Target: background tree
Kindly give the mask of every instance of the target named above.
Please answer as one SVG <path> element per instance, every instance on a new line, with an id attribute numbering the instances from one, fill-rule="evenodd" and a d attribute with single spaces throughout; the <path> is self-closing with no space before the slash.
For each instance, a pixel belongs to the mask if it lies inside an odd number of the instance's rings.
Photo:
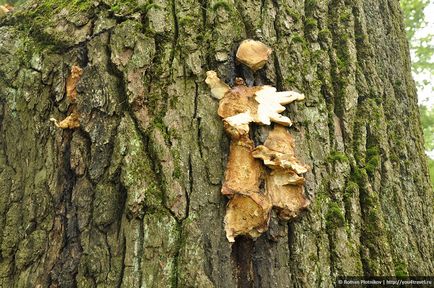
<path id="1" fill-rule="evenodd" d="M 418 74 L 424 73 L 428 75 L 434 75 L 434 35 L 430 33 L 425 35 L 417 35 L 417 32 L 425 28 L 427 24 L 427 18 L 424 11 L 430 3 L 428 0 L 401 0 L 400 3 L 404 13 L 405 25 L 411 53 L 412 57 L 412 67 L 413 73 Z M 432 107 L 427 106 L 427 104 L 423 102 L 426 99 L 420 99 L 420 110 L 426 150 L 429 151 L 434 151 L 434 111 Z M 431 177 L 431 182 L 434 187 L 434 159 L 427 157 L 428 164 Z M 432 86 L 427 79 L 416 81 L 417 86 L 421 89 L 425 86 Z"/>
<path id="2" fill-rule="evenodd" d="M 142 1 L 110 0 L 90 1 L 37 0 L 27 2 L 0 21 L 0 287 L 330 287 L 338 275 L 434 275 L 433 192 L 429 184 L 414 82 L 411 77 L 409 54 L 399 2 L 386 0 L 228 1 Z M 313 168 L 306 176 L 306 192 L 313 203 L 301 218 L 289 223 L 272 220 L 268 232 L 255 241 L 240 237 L 232 247 L 224 236 L 223 221 L 226 202 L 220 191 L 228 148 L 228 142 L 216 111 L 217 105 L 204 81 L 205 71 L 214 69 L 231 84 L 236 75 L 261 83 L 271 83 L 281 90 L 298 89 L 306 94 L 306 100 L 290 107 L 288 114 L 295 124 L 289 131 L 296 139 L 298 158 Z M 274 49 L 272 61 L 256 75 L 251 75 L 235 62 L 233 55 L 238 43 L 245 38 L 260 39 Z M 78 130 L 58 129 L 48 120 L 52 117 L 62 119 L 71 113 L 71 102 L 65 95 L 65 83 L 73 64 L 83 67 L 76 104 L 81 126 Z M 256 140 L 264 139 L 267 129 L 254 132 Z"/>
<path id="3" fill-rule="evenodd" d="M 425 143 L 425 149 L 432 152 L 434 149 L 434 109 L 423 105 L 420 105 L 419 109 L 421 114 L 421 124 L 423 128 L 424 137 Z M 431 182 L 434 187 L 434 159 L 427 157 L 431 181 Z"/>
<path id="4" fill-rule="evenodd" d="M 416 33 L 423 29 L 427 23 L 424 11 L 431 1 L 427 0 L 400 0 L 401 6 L 403 10 L 405 18 L 404 21 L 410 46 L 410 49 L 414 56 L 412 63 L 413 68 L 416 73 L 426 71 L 430 73 L 434 73 L 434 66 L 433 59 L 434 53 L 433 38 L 434 34 L 429 34 L 421 36 Z"/>

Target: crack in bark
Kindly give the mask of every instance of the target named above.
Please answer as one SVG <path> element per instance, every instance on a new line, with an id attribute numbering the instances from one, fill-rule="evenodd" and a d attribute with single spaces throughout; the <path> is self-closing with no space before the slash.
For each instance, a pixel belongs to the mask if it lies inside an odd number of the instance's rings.
<path id="1" fill-rule="evenodd" d="M 196 120 L 197 132 L 197 136 L 196 134 L 197 139 L 196 139 L 198 147 L 199 153 L 200 153 L 200 157 L 203 158 L 202 145 L 201 118 L 202 117 L 198 116 L 198 104 L 199 94 L 198 90 L 199 86 L 197 82 L 195 82 L 195 88 L 194 107 L 194 111 L 192 120 L 192 124 L 193 126 L 193 121 Z"/>
<path id="2" fill-rule="evenodd" d="M 255 34 L 254 31 L 253 26 L 247 20 L 244 13 L 243 14 L 244 9 L 242 6 L 242 5 L 239 0 L 234 0 L 235 7 L 241 17 L 240 21 L 241 20 L 244 26 L 244 31 L 246 32 L 247 38 L 253 38 Z"/>
<path id="3" fill-rule="evenodd" d="M 253 240 L 247 237 L 243 236 L 238 236 L 235 240 L 235 242 L 232 246 L 232 251 L 231 256 L 234 263 L 236 267 L 235 271 L 237 280 L 237 288 L 254 288 L 254 281 L 253 260 L 254 244 Z"/>
<path id="4" fill-rule="evenodd" d="M 174 29 L 174 33 L 172 43 L 172 48 L 170 52 L 169 63 L 170 63 L 169 68 L 170 66 L 170 73 L 171 77 L 174 70 L 172 69 L 178 44 L 179 32 L 179 28 L 178 17 L 176 13 L 176 0 L 170 0 L 172 17 L 173 17 Z"/>
<path id="5" fill-rule="evenodd" d="M 199 2 L 202 14 L 201 17 L 202 15 L 203 29 L 203 34 L 206 30 L 207 22 L 207 16 L 208 4 L 208 0 L 199 0 Z"/>
<path id="6" fill-rule="evenodd" d="M 287 229 L 288 236 L 287 234 L 288 240 L 288 250 L 289 258 L 288 256 L 289 261 L 288 266 L 290 267 L 291 275 L 291 281 L 294 283 L 296 283 L 295 274 L 296 268 L 295 270 L 294 263 L 293 255 L 294 239 L 294 225 L 292 221 L 291 221 L 287 223 L 288 231 Z"/>
<path id="7" fill-rule="evenodd" d="M 279 42 L 280 38 L 280 30 L 278 24 L 279 10 L 280 12 L 279 5 L 279 4 L 277 0 L 272 0 L 273 7 L 275 11 L 275 17 L 273 21 L 273 27 L 275 31 L 276 35 L 276 42 Z M 281 88 L 281 87 L 276 86 L 280 92 Z M 276 60 L 277 58 L 277 57 L 275 53 L 273 54 Z M 262 5 L 261 7 L 261 16 L 262 14 Z M 260 0 L 263 1 L 265 2 L 265 0 Z M 261 4 L 263 5 L 262 2 Z M 277 83 L 276 84 L 277 86 Z"/>
<path id="8" fill-rule="evenodd" d="M 122 263 L 121 267 L 120 276 L 117 282 L 116 287 L 117 288 L 121 288 L 124 277 L 125 271 L 126 264 L 125 266 L 126 250 L 127 252 L 126 245 L 126 238 L 124 234 L 122 234 L 122 246 L 121 250 L 122 252 L 121 263 Z"/>
<path id="9" fill-rule="evenodd" d="M 62 171 L 64 179 L 62 195 L 59 203 L 63 208 L 63 213 L 60 214 L 63 224 L 63 243 L 59 252 L 59 256 L 51 269 L 51 281 L 53 281 L 64 287 L 74 287 L 77 285 L 76 280 L 76 276 L 78 272 L 78 266 L 80 261 L 82 250 L 80 243 L 80 234 L 78 226 L 78 222 L 75 205 L 72 202 L 72 192 L 76 182 L 76 177 L 75 173 L 70 167 L 72 131 L 68 131 L 64 133 L 65 137 L 63 143 L 65 145 L 64 150 Z"/>
<path id="10" fill-rule="evenodd" d="M 131 221 L 133 221 L 139 222 L 138 223 L 138 227 L 136 229 L 136 240 L 134 244 L 134 255 L 133 262 L 135 281 L 136 285 L 141 286 L 143 276 L 141 267 L 142 265 L 142 257 L 144 249 L 144 224 L 142 220 L 143 219 L 136 219 Z"/>
<path id="11" fill-rule="evenodd" d="M 276 82 L 275 84 L 278 91 L 282 91 L 284 90 L 283 85 L 282 75 L 280 67 L 280 64 L 276 54 L 277 53 L 273 53 L 273 61 L 276 74 Z"/>

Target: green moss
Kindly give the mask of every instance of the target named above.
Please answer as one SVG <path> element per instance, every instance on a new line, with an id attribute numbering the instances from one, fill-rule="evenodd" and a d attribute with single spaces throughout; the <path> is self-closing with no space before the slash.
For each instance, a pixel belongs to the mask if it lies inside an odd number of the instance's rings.
<path id="1" fill-rule="evenodd" d="M 171 150 L 172 158 L 173 158 L 174 168 L 172 175 L 174 178 L 179 179 L 182 177 L 182 173 L 181 166 L 182 161 L 181 159 L 180 152 L 177 150 Z"/>
<path id="2" fill-rule="evenodd" d="M 319 1 L 316 0 L 306 0 L 305 3 L 306 10 L 310 10 L 316 7 L 317 6 L 317 2 Z"/>
<path id="3" fill-rule="evenodd" d="M 301 15 L 299 11 L 295 9 L 291 8 L 287 8 L 286 11 L 289 16 L 295 21 L 293 22 L 297 22 L 300 21 L 301 17 Z"/>
<path id="4" fill-rule="evenodd" d="M 368 176 L 365 168 L 353 167 L 352 166 L 351 179 L 351 180 L 360 185 L 362 183 L 364 183 Z"/>
<path id="5" fill-rule="evenodd" d="M 10 20 L 21 30 L 38 42 L 39 45 L 45 48 L 49 48 L 52 50 L 61 51 L 74 44 L 74 39 L 69 35 L 56 29 L 59 14 L 64 13 L 63 10 L 67 11 L 66 17 L 70 19 L 81 19 L 80 22 L 85 19 L 90 19 L 95 12 L 95 1 L 89 0 L 43 0 L 41 1 L 33 1 L 22 5 L 17 8 Z M 123 15 L 146 9 L 157 8 L 156 4 L 137 5 L 137 1 L 129 0 L 115 0 L 110 8 L 112 12 Z M 87 24 L 84 22 L 79 25 Z"/>
<path id="6" fill-rule="evenodd" d="M 228 12 L 232 12 L 233 10 L 233 8 L 231 4 L 230 5 L 227 1 L 219 0 L 221 1 L 217 1 L 212 7 L 212 9 L 215 13 L 219 8 L 222 8 Z"/>
<path id="7" fill-rule="evenodd" d="M 175 167 L 175 168 L 172 174 L 173 178 L 178 179 L 182 178 L 181 177 L 181 170 L 179 166 Z"/>
<path id="8" fill-rule="evenodd" d="M 37 6 L 32 6 L 32 10 L 19 10 L 16 16 L 23 17 L 28 21 L 49 21 L 44 24 L 46 24 L 53 22 L 52 16 L 56 15 L 62 10 L 66 8 L 71 13 L 75 14 L 75 13 L 88 11 L 93 5 L 93 1 L 89 0 L 47 0 L 43 1 L 39 1 Z"/>
<path id="9" fill-rule="evenodd" d="M 366 152 L 366 163 L 365 167 L 367 172 L 371 175 L 373 174 L 380 165 L 381 161 L 380 152 L 378 147 L 377 146 L 373 146 L 373 147 L 368 148 Z"/>
<path id="10" fill-rule="evenodd" d="M 169 143 L 171 138 L 166 125 L 165 124 L 162 119 L 163 115 L 161 113 L 160 115 L 156 115 L 154 119 L 153 120 L 153 125 L 151 125 L 149 129 L 157 128 L 158 129 L 161 131 L 166 143 Z"/>
<path id="11" fill-rule="evenodd" d="M 297 77 L 296 79 L 295 75 L 287 75 L 289 76 L 285 77 L 284 82 L 288 87 L 290 87 L 296 84 L 297 82 Z"/>
<path id="12" fill-rule="evenodd" d="M 356 34 L 355 37 L 356 42 L 359 44 L 361 44 L 367 41 L 367 35 L 365 34 Z"/>
<path id="13" fill-rule="evenodd" d="M 305 44 L 306 41 L 305 40 L 301 35 L 297 33 L 293 33 L 292 35 L 292 39 L 291 37 L 293 43 L 301 43 Z"/>
<path id="14" fill-rule="evenodd" d="M 351 11 L 347 10 L 347 11 L 342 12 L 339 16 L 340 21 L 342 22 L 346 22 L 346 21 L 350 20 L 352 14 Z"/>
<path id="15" fill-rule="evenodd" d="M 178 21 L 179 26 L 183 26 L 189 24 L 187 23 L 191 23 L 195 21 L 196 20 L 192 17 L 187 15 L 188 16 L 181 17 Z"/>
<path id="16" fill-rule="evenodd" d="M 31 50 L 41 50 L 39 46 L 53 50 L 60 50 L 64 49 L 70 45 L 66 39 L 68 35 L 62 36 L 62 32 L 55 32 L 54 25 L 57 16 L 63 9 L 67 9 L 69 16 L 73 17 L 79 14 L 85 14 L 92 11 L 93 0 L 74 0 L 70 1 L 64 0 L 46 0 L 44 1 L 38 1 L 37 5 L 29 7 L 27 6 L 31 4 L 24 4 L 18 8 L 13 15 L 12 21 L 15 21 L 16 27 L 27 35 L 31 36 L 36 41 L 38 45 L 33 46 Z"/>
<path id="17" fill-rule="evenodd" d="M 318 23 L 319 22 L 315 19 L 311 17 L 310 17 L 305 20 L 305 27 L 308 29 L 312 29 L 317 27 Z"/>
<path id="18" fill-rule="evenodd" d="M 323 29 L 318 32 L 318 36 L 319 40 L 325 42 L 332 37 L 332 35 L 329 29 Z"/>
<path id="19" fill-rule="evenodd" d="M 399 261 L 401 262 L 398 262 L 394 263 L 395 269 L 395 276 L 398 277 L 404 277 L 408 276 L 408 272 L 407 265 L 403 262 Z"/>
<path id="20" fill-rule="evenodd" d="M 42 255 L 44 251 L 47 240 L 47 236 L 45 231 L 37 230 L 33 232 L 22 241 L 20 242 L 15 258 L 16 265 L 18 269 L 22 269 L 34 261 Z"/>
<path id="21" fill-rule="evenodd" d="M 340 206 L 335 202 L 330 202 L 326 216 L 326 226 L 329 228 L 343 227 L 345 224 L 345 219 L 344 214 Z"/>
<path id="22" fill-rule="evenodd" d="M 345 71 L 348 67 L 348 59 L 346 58 L 338 57 L 337 60 L 337 66 L 341 72 Z M 346 83 L 346 81 L 346 80 L 341 78 L 338 80 L 343 81 L 345 81 L 340 83 L 341 85 Z"/>
<path id="23" fill-rule="evenodd" d="M 344 194 L 344 198 L 349 198 L 356 193 L 359 189 L 359 185 L 357 183 L 350 180 L 346 185 Z"/>
<path id="24" fill-rule="evenodd" d="M 344 153 L 340 151 L 332 151 L 328 157 L 327 156 L 327 160 L 329 163 L 340 162 L 348 162 L 349 160 L 345 153 Z"/>
<path id="25" fill-rule="evenodd" d="M 381 159 L 380 156 L 375 156 L 371 158 L 370 159 L 367 163 L 365 169 L 366 167 L 366 171 L 370 174 L 373 174 L 378 167 L 379 167 Z"/>
<path id="26" fill-rule="evenodd" d="M 367 158 L 373 157 L 373 156 L 381 154 L 380 153 L 380 151 L 378 146 L 372 146 L 370 147 L 366 150 Z"/>
<path id="27" fill-rule="evenodd" d="M 110 8 L 111 11 L 117 14 L 123 14 L 121 15 L 129 14 L 137 10 L 142 10 L 146 9 L 146 6 L 151 5 L 156 5 L 154 4 L 148 4 L 143 6 L 139 6 L 137 5 L 137 1 L 131 0 L 116 0 L 112 5 Z"/>
<path id="28" fill-rule="evenodd" d="M 370 211 L 367 214 L 367 219 L 369 223 L 377 223 L 379 220 L 380 222 L 379 213 L 378 209 L 374 206 L 375 207 L 371 207 Z M 374 205 L 376 204 L 372 203 L 374 201 L 370 201 L 370 205 Z M 374 199 L 370 199 L 368 200 L 372 200 Z M 367 200 L 366 202 L 368 202 Z"/>
<path id="29" fill-rule="evenodd" d="M 320 207 L 324 205 L 327 201 L 328 197 L 323 191 L 318 191 L 318 192 L 315 196 L 315 203 L 317 203 Z"/>
<path id="30" fill-rule="evenodd" d="M 155 3 L 150 3 L 141 7 L 144 7 L 140 10 L 142 10 L 142 12 L 146 13 L 152 9 L 161 10 L 164 8 L 162 6 Z"/>
<path id="31" fill-rule="evenodd" d="M 123 163 L 121 173 L 121 181 L 123 186 L 127 189 L 128 193 L 127 204 L 131 207 L 135 206 L 138 203 L 147 209 L 154 207 L 158 210 L 162 203 L 162 192 L 158 184 L 152 160 L 146 152 L 144 141 L 136 128 L 132 119 L 126 116 L 122 120 L 118 130 L 118 138 L 115 144 L 115 150 L 124 151 Z M 116 151 L 113 153 L 121 153 Z"/>

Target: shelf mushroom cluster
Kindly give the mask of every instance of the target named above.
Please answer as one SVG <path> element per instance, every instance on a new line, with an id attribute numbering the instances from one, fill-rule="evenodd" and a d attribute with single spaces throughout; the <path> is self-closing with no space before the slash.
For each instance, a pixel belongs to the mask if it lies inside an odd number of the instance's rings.
<path id="1" fill-rule="evenodd" d="M 304 195 L 304 179 L 302 175 L 308 171 L 308 167 L 300 162 L 295 156 L 295 145 L 292 137 L 285 126 L 292 126 L 290 118 L 280 115 L 286 109 L 283 105 L 304 99 L 304 95 L 294 91 L 287 91 L 277 92 L 273 86 L 261 86 L 247 87 L 241 78 L 236 78 L 235 85 L 232 89 L 218 77 L 216 71 L 208 71 L 205 82 L 210 86 L 212 96 L 220 100 L 218 114 L 223 120 L 225 130 L 231 139 L 229 155 L 221 193 L 229 198 L 224 222 L 227 238 L 230 242 L 234 242 L 237 235 L 245 235 L 254 238 L 258 237 L 267 230 L 272 208 L 277 209 L 279 218 L 286 220 L 296 217 L 302 209 L 306 208 L 310 202 Z M 265 64 L 272 50 L 260 42 L 252 40 L 246 40 L 241 43 L 237 52 L 237 60 L 255 71 L 262 68 Z M 271 121 L 275 123 L 263 145 L 255 146 L 249 135 L 250 123 L 254 123 L 262 125 L 271 125 Z M 265 180 L 265 188 L 261 186 Z"/>

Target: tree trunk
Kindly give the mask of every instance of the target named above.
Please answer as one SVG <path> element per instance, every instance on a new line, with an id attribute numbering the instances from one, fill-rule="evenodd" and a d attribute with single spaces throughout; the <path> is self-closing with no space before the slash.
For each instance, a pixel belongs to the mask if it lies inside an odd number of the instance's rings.
<path id="1" fill-rule="evenodd" d="M 331 287 L 339 275 L 434 275 L 434 230 L 433 191 L 429 184 L 414 82 L 411 77 L 409 53 L 398 1 L 390 0 L 248 0 L 244 1 L 186 0 L 125 1 L 117 0 L 83 1 L 31 1 L 0 20 L 0 287 Z M 289 130 L 296 140 L 297 157 L 312 168 L 306 175 L 306 193 L 313 204 L 296 220 L 288 223 L 272 218 L 268 232 L 255 241 L 240 236 L 232 246 L 225 237 L 223 220 L 227 201 L 220 193 L 229 143 L 216 111 L 218 105 L 204 82 L 206 71 L 213 69 L 230 84 L 236 75 L 244 77 L 248 83 L 271 84 L 281 90 L 297 90 L 306 94 L 306 100 L 287 107 L 294 124 Z M 272 58 L 263 70 L 253 75 L 234 61 L 234 53 L 239 42 L 247 38 L 259 39 L 273 48 Z M 66 97 L 65 83 L 73 64 L 83 68 L 75 105 Z M 48 120 L 52 117 L 61 120 L 71 113 L 72 105 L 79 114 L 80 129 L 58 129 Z M 261 140 L 264 130 L 257 130 L 256 137 Z"/>

